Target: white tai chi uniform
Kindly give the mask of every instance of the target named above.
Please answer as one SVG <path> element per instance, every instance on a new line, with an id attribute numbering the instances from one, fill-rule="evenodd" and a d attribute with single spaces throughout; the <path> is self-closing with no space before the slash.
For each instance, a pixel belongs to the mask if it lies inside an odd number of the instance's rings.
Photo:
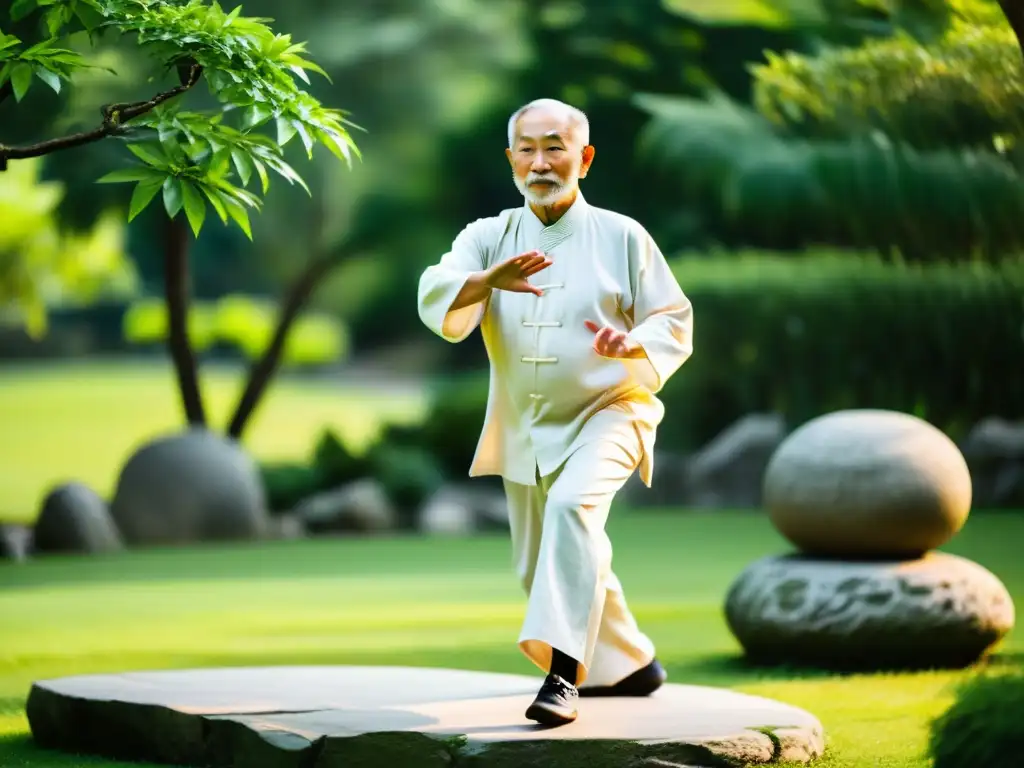
<path id="1" fill-rule="evenodd" d="M 636 626 L 611 567 L 611 546 L 604 529 L 611 501 L 635 469 L 650 487 L 655 433 L 665 408 L 655 394 L 692 353 L 692 308 L 654 240 L 636 220 L 588 204 L 580 193 L 571 207 L 554 223 L 546 227 L 527 205 L 468 224 L 439 262 L 425 270 L 419 282 L 419 315 L 425 325 L 447 341 L 461 342 L 479 325 L 491 365 L 487 413 L 469 476 L 500 475 L 504 480 L 509 508 L 514 563 L 530 598 L 518 646 L 540 669 L 549 670 L 552 646 L 579 661 L 578 684 L 612 685 L 652 661 L 654 645 Z M 530 279 L 545 295 L 494 290 L 486 301 L 454 311 L 448 311 L 470 274 L 536 248 L 554 263 Z M 583 323 L 587 320 L 625 332 L 646 351 L 646 358 L 624 360 L 601 357 L 593 349 L 594 335 Z"/>

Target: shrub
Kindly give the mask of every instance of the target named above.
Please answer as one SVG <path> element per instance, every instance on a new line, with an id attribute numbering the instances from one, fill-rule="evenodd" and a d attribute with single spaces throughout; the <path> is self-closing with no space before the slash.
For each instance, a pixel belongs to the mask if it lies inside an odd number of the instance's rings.
<path id="1" fill-rule="evenodd" d="M 660 393 L 668 411 L 658 433 L 658 446 L 678 452 L 698 449 L 743 415 L 756 411 L 781 412 L 791 428 L 825 412 L 852 407 L 886 408 L 916 414 L 958 439 L 985 415 L 1024 418 L 1024 263 L 902 266 L 840 252 L 819 252 L 798 257 L 749 253 L 682 256 L 673 260 L 673 269 L 695 310 L 695 353 Z M 439 385 L 423 427 L 392 434 L 390 439 L 420 446 L 434 455 L 449 476 L 464 476 L 471 462 L 483 422 L 488 386 L 486 371 L 449 379 Z"/>
<path id="2" fill-rule="evenodd" d="M 934 768 L 1012 768 L 1019 765 L 1021 755 L 1024 751 L 1024 724 L 1021 720 L 1021 714 L 1024 710 L 1024 670 L 1018 669 L 977 675 L 962 686 L 953 705 L 932 723 L 929 746 Z"/>
<path id="3" fill-rule="evenodd" d="M 398 513 L 400 528 L 414 528 L 417 513 L 421 507 L 446 481 L 445 474 L 431 453 L 423 448 L 405 445 L 397 445 L 383 441 L 377 443 L 368 453 L 371 474 L 381 485 L 388 498 L 395 506 Z"/>
<path id="4" fill-rule="evenodd" d="M 373 478 L 379 482 L 391 503 L 398 509 L 400 526 L 408 528 L 414 524 L 416 513 L 426 501 L 447 479 L 444 471 L 430 450 L 403 436 L 403 431 L 394 427 L 392 432 L 386 432 L 365 454 L 357 455 L 351 452 L 332 429 L 325 429 L 318 439 L 307 462 L 274 462 L 262 464 L 260 469 L 270 508 L 277 513 L 288 511 L 309 496 L 365 478 Z"/>
<path id="5" fill-rule="evenodd" d="M 673 270 L 695 308 L 695 353 L 661 393 L 668 412 L 659 434 L 659 445 L 685 451 L 702 446 L 736 419 L 754 410 L 782 413 L 791 427 L 823 413 L 850 407 L 876 407 L 915 413 L 959 440 L 977 419 L 994 414 L 1013 419 L 1024 415 L 1024 260 L 1009 261 L 999 265 L 971 264 L 890 265 L 877 258 L 822 252 L 800 256 L 779 256 L 750 253 L 705 257 L 687 256 L 674 259 Z"/>
<path id="6" fill-rule="evenodd" d="M 447 478 L 465 478 L 472 462 L 484 420 L 488 394 L 489 375 L 487 371 L 477 372 L 447 377 L 437 382 L 424 423 L 415 427 L 390 426 L 383 432 L 382 441 L 404 446 L 416 447 L 430 454 Z"/>

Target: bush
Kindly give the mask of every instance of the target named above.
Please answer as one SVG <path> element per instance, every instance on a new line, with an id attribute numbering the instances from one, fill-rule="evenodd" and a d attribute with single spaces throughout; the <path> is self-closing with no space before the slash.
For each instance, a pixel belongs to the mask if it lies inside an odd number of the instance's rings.
<path id="1" fill-rule="evenodd" d="M 431 451 L 419 444 L 400 428 L 391 428 L 363 455 L 354 455 L 344 444 L 333 430 L 327 429 L 322 432 L 311 452 L 308 462 L 263 463 L 260 469 L 270 508 L 276 513 L 286 512 L 308 497 L 365 478 L 372 478 L 379 482 L 388 498 L 399 511 L 400 525 L 405 528 L 414 526 L 416 512 L 447 479 L 444 471 Z"/>
<path id="2" fill-rule="evenodd" d="M 269 343 L 277 323 L 278 309 L 272 302 L 238 295 L 224 297 L 215 302 L 192 302 L 187 321 L 191 344 L 196 351 L 204 352 L 218 344 L 250 360 L 261 355 Z M 349 348 L 348 330 L 344 324 L 329 315 L 305 312 L 296 319 L 287 337 L 281 359 L 282 367 L 314 366 L 339 362 L 348 356 Z M 167 308 L 163 299 L 147 298 L 134 302 L 125 313 L 123 327 L 125 339 L 130 343 L 142 345 L 165 345 L 168 332 Z"/>
<path id="3" fill-rule="evenodd" d="M 1020 757 L 1024 752 L 1024 722 L 1020 719 L 1024 708 L 1024 669 L 973 676 L 960 690 L 954 704 L 932 723 L 929 750 L 935 768 L 1012 768 L 1019 765 Z"/>
<path id="4" fill-rule="evenodd" d="M 465 479 L 470 468 L 484 422 L 488 394 L 489 376 L 487 370 L 448 377 L 437 383 L 424 423 L 415 427 L 390 426 L 383 432 L 382 441 L 398 445 L 418 448 L 430 454 L 446 477 Z"/>
<path id="5" fill-rule="evenodd" d="M 692 450 L 706 443 L 735 420 L 753 411 L 781 412 L 792 428 L 823 413 L 850 407 L 876 407 L 914 413 L 959 440 L 979 418 L 994 414 L 1013 419 L 1024 417 L 1024 260 L 994 265 L 976 264 L 890 265 L 876 258 L 821 251 L 812 255 L 779 256 L 750 253 L 704 257 L 681 257 L 673 261 L 673 270 L 695 308 L 695 351 L 691 360 L 670 380 L 661 394 L 668 412 L 659 433 L 659 445 L 677 450 Z"/>
<path id="6" fill-rule="evenodd" d="M 395 506 L 398 513 L 400 528 L 413 528 L 416 523 L 417 513 L 422 506 L 446 481 L 445 474 L 431 453 L 423 448 L 405 445 L 397 445 L 387 442 L 379 442 L 369 451 L 370 473 L 381 485 L 388 498 Z"/>
<path id="7" fill-rule="evenodd" d="M 658 432 L 658 446 L 682 453 L 698 449 L 743 415 L 756 411 L 780 412 L 792 428 L 820 414 L 851 407 L 876 407 L 914 413 L 959 440 L 977 420 L 992 414 L 1015 420 L 1024 414 L 1024 261 L 1008 262 L 1001 265 L 890 265 L 876 258 L 820 252 L 797 257 L 749 253 L 678 257 L 672 266 L 695 311 L 695 354 L 661 391 L 668 412 Z M 444 381 L 439 387 L 423 427 L 393 433 L 390 440 L 422 447 L 434 455 L 449 476 L 464 476 L 470 466 L 484 418 L 488 386 L 486 371 Z"/>

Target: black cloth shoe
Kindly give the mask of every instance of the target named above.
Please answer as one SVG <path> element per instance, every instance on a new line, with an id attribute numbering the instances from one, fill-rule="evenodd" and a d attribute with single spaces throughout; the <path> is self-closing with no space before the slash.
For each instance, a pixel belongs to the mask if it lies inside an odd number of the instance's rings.
<path id="1" fill-rule="evenodd" d="M 526 711 L 526 717 L 543 725 L 553 726 L 565 724 L 576 720 L 578 713 L 577 705 L 579 696 L 578 689 L 558 675 L 548 674 L 535 700 Z"/>
<path id="2" fill-rule="evenodd" d="M 578 690 L 581 697 L 643 697 L 648 696 L 662 686 L 667 679 L 667 674 L 656 658 L 651 663 L 615 684 L 610 686 L 584 687 Z"/>

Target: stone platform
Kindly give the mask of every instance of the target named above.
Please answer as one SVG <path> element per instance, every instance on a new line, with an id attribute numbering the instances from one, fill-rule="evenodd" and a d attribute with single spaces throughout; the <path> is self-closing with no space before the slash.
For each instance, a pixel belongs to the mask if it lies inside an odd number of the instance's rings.
<path id="1" fill-rule="evenodd" d="M 809 713 L 775 701 L 714 688 L 669 684 L 647 699 L 581 699 L 579 720 L 558 728 L 544 728 L 525 719 L 524 713 L 537 691 L 542 678 L 439 669 L 331 666 L 208 669 L 79 676 L 35 682 L 28 698 L 27 713 L 33 735 L 39 746 L 118 759 L 150 761 L 177 765 L 251 768 L 522 768 L 526 766 L 605 768 L 641 767 L 688 768 L 770 763 L 781 760 L 809 763 L 823 752 L 822 724 Z"/>

